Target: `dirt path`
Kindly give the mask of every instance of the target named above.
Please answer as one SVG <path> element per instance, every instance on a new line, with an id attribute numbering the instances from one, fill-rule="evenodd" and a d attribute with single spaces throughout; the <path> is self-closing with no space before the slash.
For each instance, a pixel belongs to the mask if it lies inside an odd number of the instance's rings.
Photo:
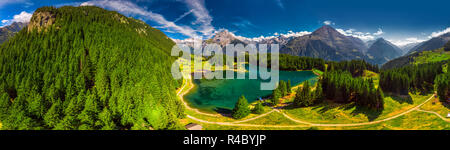
<path id="1" fill-rule="evenodd" d="M 432 111 L 423 110 L 421 109 L 417 109 L 417 111 L 418 111 L 434 114 L 438 116 L 438 117 L 447 122 L 450 122 L 450 119 L 448 119 L 442 116 L 436 112 Z"/>
<path id="2" fill-rule="evenodd" d="M 399 117 L 409 113 L 415 110 L 417 110 L 423 105 L 434 98 L 434 93 L 432 96 L 425 101 L 418 105 L 408 110 L 396 115 L 380 120 L 368 122 L 360 123 L 339 124 L 319 124 L 311 123 L 295 119 L 291 117 L 284 113 L 282 113 L 285 117 L 293 121 L 300 123 L 308 124 L 312 126 L 341 126 L 339 127 L 346 126 L 353 126 L 370 125 L 375 124 L 391 120 Z"/>
<path id="3" fill-rule="evenodd" d="M 442 120 L 449 121 L 435 112 L 424 111 L 419 109 L 420 107 L 429 101 L 432 100 L 435 95 L 433 94 L 430 98 L 418 105 L 408 110 L 396 115 L 380 120 L 368 122 L 360 123 L 338 124 L 322 124 L 312 123 L 296 119 L 284 113 L 278 109 L 274 109 L 266 113 L 249 119 L 232 122 L 216 122 L 204 120 L 188 115 L 186 116 L 193 120 L 204 123 L 221 125 L 234 126 L 260 127 L 272 127 L 276 128 L 297 127 L 320 126 L 332 126 L 336 127 L 355 126 L 369 125 L 376 124 L 394 119 L 409 113 L 416 110 L 435 114 L 439 116 Z M 285 117 L 290 120 L 305 125 L 266 125 L 244 124 L 240 124 L 240 123 L 249 121 L 257 119 L 266 116 L 271 113 L 275 112 L 275 111 L 279 112 Z M 187 103 L 184 101 L 183 96 L 189 92 L 193 87 L 192 81 L 190 79 L 186 79 L 182 88 L 177 93 L 182 101 L 188 109 L 193 110 L 197 113 L 204 115 L 213 116 L 217 117 L 222 115 L 216 114 L 210 114 L 201 112 L 196 109 L 189 107 Z M 188 82 L 191 85 L 188 90 L 182 92 Z"/>
<path id="4" fill-rule="evenodd" d="M 277 110 L 272 110 L 268 112 L 260 115 L 256 117 L 251 118 L 243 120 L 231 122 L 234 123 L 238 123 L 245 122 L 257 119 L 265 116 L 276 111 Z"/>
<path id="5" fill-rule="evenodd" d="M 222 115 L 218 114 L 214 114 L 206 113 L 202 112 L 197 109 L 190 107 L 184 99 L 184 95 L 188 93 L 194 86 L 191 79 L 184 79 L 183 86 L 179 90 L 177 93 L 180 99 L 183 103 L 185 107 L 186 108 L 195 112 L 199 114 L 210 116 L 216 117 L 220 117 Z M 184 88 L 186 88 L 186 85 L 190 85 L 189 86 L 187 90 L 184 90 Z M 183 89 L 184 91 L 183 93 Z"/>

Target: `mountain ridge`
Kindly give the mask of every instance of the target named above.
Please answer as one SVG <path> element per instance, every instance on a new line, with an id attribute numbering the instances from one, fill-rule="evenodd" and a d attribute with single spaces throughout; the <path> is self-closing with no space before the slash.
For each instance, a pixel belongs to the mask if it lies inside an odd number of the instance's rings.
<path id="1" fill-rule="evenodd" d="M 398 57 L 402 55 L 402 50 L 395 45 L 388 41 L 383 38 L 379 38 L 373 42 L 367 52 L 368 57 L 369 57 L 373 60 L 378 64 L 383 64 L 388 61 Z"/>
<path id="2" fill-rule="evenodd" d="M 17 22 L 13 22 L 11 25 L 5 26 L 1 28 L 0 29 L 0 44 L 4 43 L 6 41 L 12 37 L 17 33 L 23 28 L 29 24 L 27 23 Z"/>

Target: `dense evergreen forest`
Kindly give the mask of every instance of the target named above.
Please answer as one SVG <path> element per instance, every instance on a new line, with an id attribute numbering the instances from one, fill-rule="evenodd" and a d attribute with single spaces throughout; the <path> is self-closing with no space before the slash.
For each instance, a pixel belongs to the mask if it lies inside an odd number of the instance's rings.
<path id="1" fill-rule="evenodd" d="M 176 121 L 184 115 L 183 106 L 176 96 L 175 90 L 181 82 L 173 79 L 170 73 L 170 67 L 175 59 L 170 56 L 170 50 L 174 43 L 160 31 L 145 24 L 144 22 L 129 18 L 114 12 L 91 6 L 87 7 L 62 7 L 57 9 L 52 7 L 44 7 L 36 10 L 27 29 L 22 30 L 13 38 L 0 46 L 0 120 L 3 125 L 2 129 L 150 129 L 172 129 L 179 128 Z"/>
<path id="2" fill-rule="evenodd" d="M 323 59 L 319 58 L 304 57 L 298 56 L 294 56 L 286 54 L 280 54 L 279 57 L 279 66 L 280 70 L 289 70 L 293 71 L 300 70 L 306 70 L 317 69 L 323 71 L 325 71 L 325 62 Z"/>
<path id="3" fill-rule="evenodd" d="M 448 103 L 450 96 L 450 72 L 447 71 L 447 73 L 438 75 L 435 80 L 435 88 L 440 101 L 443 102 L 447 102 L 447 104 L 450 104 L 450 103 Z"/>
<path id="4" fill-rule="evenodd" d="M 366 107 L 372 109 L 378 110 L 383 108 L 383 103 L 384 103 L 383 99 L 384 95 L 381 88 L 375 88 L 374 83 L 372 79 L 364 79 L 361 77 L 354 77 L 347 71 L 335 71 L 331 72 L 326 72 L 320 82 L 321 82 L 324 95 L 327 99 L 330 99 L 339 102 L 355 102 L 357 105 Z"/>
<path id="5" fill-rule="evenodd" d="M 406 95 L 410 92 L 428 93 L 434 90 L 433 87 L 436 76 L 443 73 L 443 67 L 442 69 L 443 64 L 448 63 L 448 60 L 443 62 L 431 63 L 415 65 L 409 65 L 404 67 L 385 70 L 381 71 L 380 78 L 380 82 L 379 84 L 383 91 L 402 95 Z"/>
<path id="6" fill-rule="evenodd" d="M 363 60 L 352 60 L 350 61 L 339 61 L 341 62 L 329 61 L 327 63 L 328 65 L 327 70 L 332 71 L 347 71 L 351 73 L 353 77 L 361 76 L 363 74 L 364 70 L 369 70 L 378 73 L 379 71 L 379 67 L 376 65 L 371 65 L 371 64 L 366 62 Z"/>

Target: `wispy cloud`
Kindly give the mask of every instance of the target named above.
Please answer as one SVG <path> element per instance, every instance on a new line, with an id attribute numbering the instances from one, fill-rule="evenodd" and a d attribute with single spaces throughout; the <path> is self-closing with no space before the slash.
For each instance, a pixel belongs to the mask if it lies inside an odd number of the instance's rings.
<path id="1" fill-rule="evenodd" d="M 385 33 L 382 31 L 383 30 L 379 28 L 377 32 L 372 35 L 379 36 L 381 35 Z"/>
<path id="2" fill-rule="evenodd" d="M 284 9 L 284 5 L 282 1 L 283 0 L 275 0 L 277 4 L 280 8 Z"/>
<path id="3" fill-rule="evenodd" d="M 279 33 L 277 32 L 270 36 L 262 36 L 250 38 L 241 36 L 235 35 L 238 39 L 252 41 L 256 41 L 258 42 L 264 40 L 276 38 L 281 36 L 282 37 L 290 38 L 291 37 L 297 37 L 307 35 L 312 33 L 308 31 L 301 31 L 297 32 L 289 31 L 286 33 Z"/>
<path id="4" fill-rule="evenodd" d="M 437 37 L 450 32 L 450 27 L 447 27 L 447 28 L 441 31 L 434 32 L 430 33 L 432 34 L 428 36 L 428 38 L 432 38 Z"/>
<path id="5" fill-rule="evenodd" d="M 350 36 L 358 38 L 364 41 L 374 40 L 377 37 L 385 33 L 380 28 L 376 31 L 378 32 L 372 33 L 368 32 L 364 33 L 363 32 L 359 32 L 355 29 L 346 29 L 348 30 L 340 29 L 338 27 L 337 31 L 346 36 Z"/>
<path id="6" fill-rule="evenodd" d="M 332 23 L 335 24 L 331 21 L 327 20 L 322 23 L 325 25 L 331 25 Z"/>
<path id="7" fill-rule="evenodd" d="M 211 37 L 213 34 L 215 30 L 211 23 L 212 23 L 213 19 L 208 10 L 206 9 L 205 2 L 204 0 L 187 0 L 183 1 L 187 4 L 187 6 L 192 12 L 196 19 L 192 24 L 194 25 L 198 25 L 198 31 L 202 33 L 203 36 L 207 37 Z"/>
<path id="8" fill-rule="evenodd" d="M 199 36 L 196 32 L 195 30 L 188 26 L 182 26 L 178 25 L 173 22 L 167 20 L 161 15 L 144 9 L 131 2 L 127 1 L 102 0 L 92 0 L 94 1 L 90 1 L 82 3 L 81 6 L 92 5 L 98 6 L 100 7 L 114 10 L 126 15 L 136 15 L 143 18 L 143 19 L 153 21 L 162 26 L 160 28 L 166 29 L 167 32 L 175 31 L 175 32 L 191 37 L 197 37 Z"/>
<path id="9" fill-rule="evenodd" d="M 193 12 L 195 10 L 191 10 L 183 14 L 173 21 L 173 22 L 177 22 L 185 17 Z"/>
<path id="10" fill-rule="evenodd" d="M 411 37 L 407 38 L 403 40 L 387 40 L 394 44 L 398 46 L 404 46 L 408 44 L 417 43 L 423 42 L 427 40 L 423 39 L 419 39 L 415 37 Z"/>
<path id="11" fill-rule="evenodd" d="M 0 0 L 0 8 L 2 8 L 7 5 L 14 4 L 24 3 L 26 7 L 27 6 L 33 3 L 31 3 L 27 0 Z"/>
<path id="12" fill-rule="evenodd" d="M 234 22 L 231 24 L 239 28 L 244 29 L 255 28 L 256 26 L 250 21 L 246 19 L 240 18 L 242 17 L 237 17 L 237 18 L 239 21 Z"/>

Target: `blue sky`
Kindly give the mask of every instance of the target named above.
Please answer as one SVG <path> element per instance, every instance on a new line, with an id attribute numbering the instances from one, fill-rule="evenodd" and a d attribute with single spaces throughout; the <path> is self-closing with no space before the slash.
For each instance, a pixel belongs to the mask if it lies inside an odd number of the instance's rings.
<path id="1" fill-rule="evenodd" d="M 383 37 L 399 45 L 416 41 L 422 41 L 446 32 L 450 32 L 450 13 L 448 9 L 450 1 L 446 0 L 408 1 L 378 0 L 374 1 L 356 0 L 238 0 L 123 0 L 119 1 L 107 0 L 0 0 L 0 26 L 6 25 L 16 21 L 26 21 L 34 10 L 42 6 L 85 5 L 94 5 L 108 9 L 118 11 L 122 14 L 146 21 L 150 25 L 161 30 L 174 39 L 184 39 L 192 37 L 209 38 L 216 32 L 226 29 L 237 35 L 248 38 L 265 37 L 280 35 L 301 35 L 311 32 L 325 24 L 329 24 L 346 35 L 358 37 L 364 40 L 370 40 Z"/>

